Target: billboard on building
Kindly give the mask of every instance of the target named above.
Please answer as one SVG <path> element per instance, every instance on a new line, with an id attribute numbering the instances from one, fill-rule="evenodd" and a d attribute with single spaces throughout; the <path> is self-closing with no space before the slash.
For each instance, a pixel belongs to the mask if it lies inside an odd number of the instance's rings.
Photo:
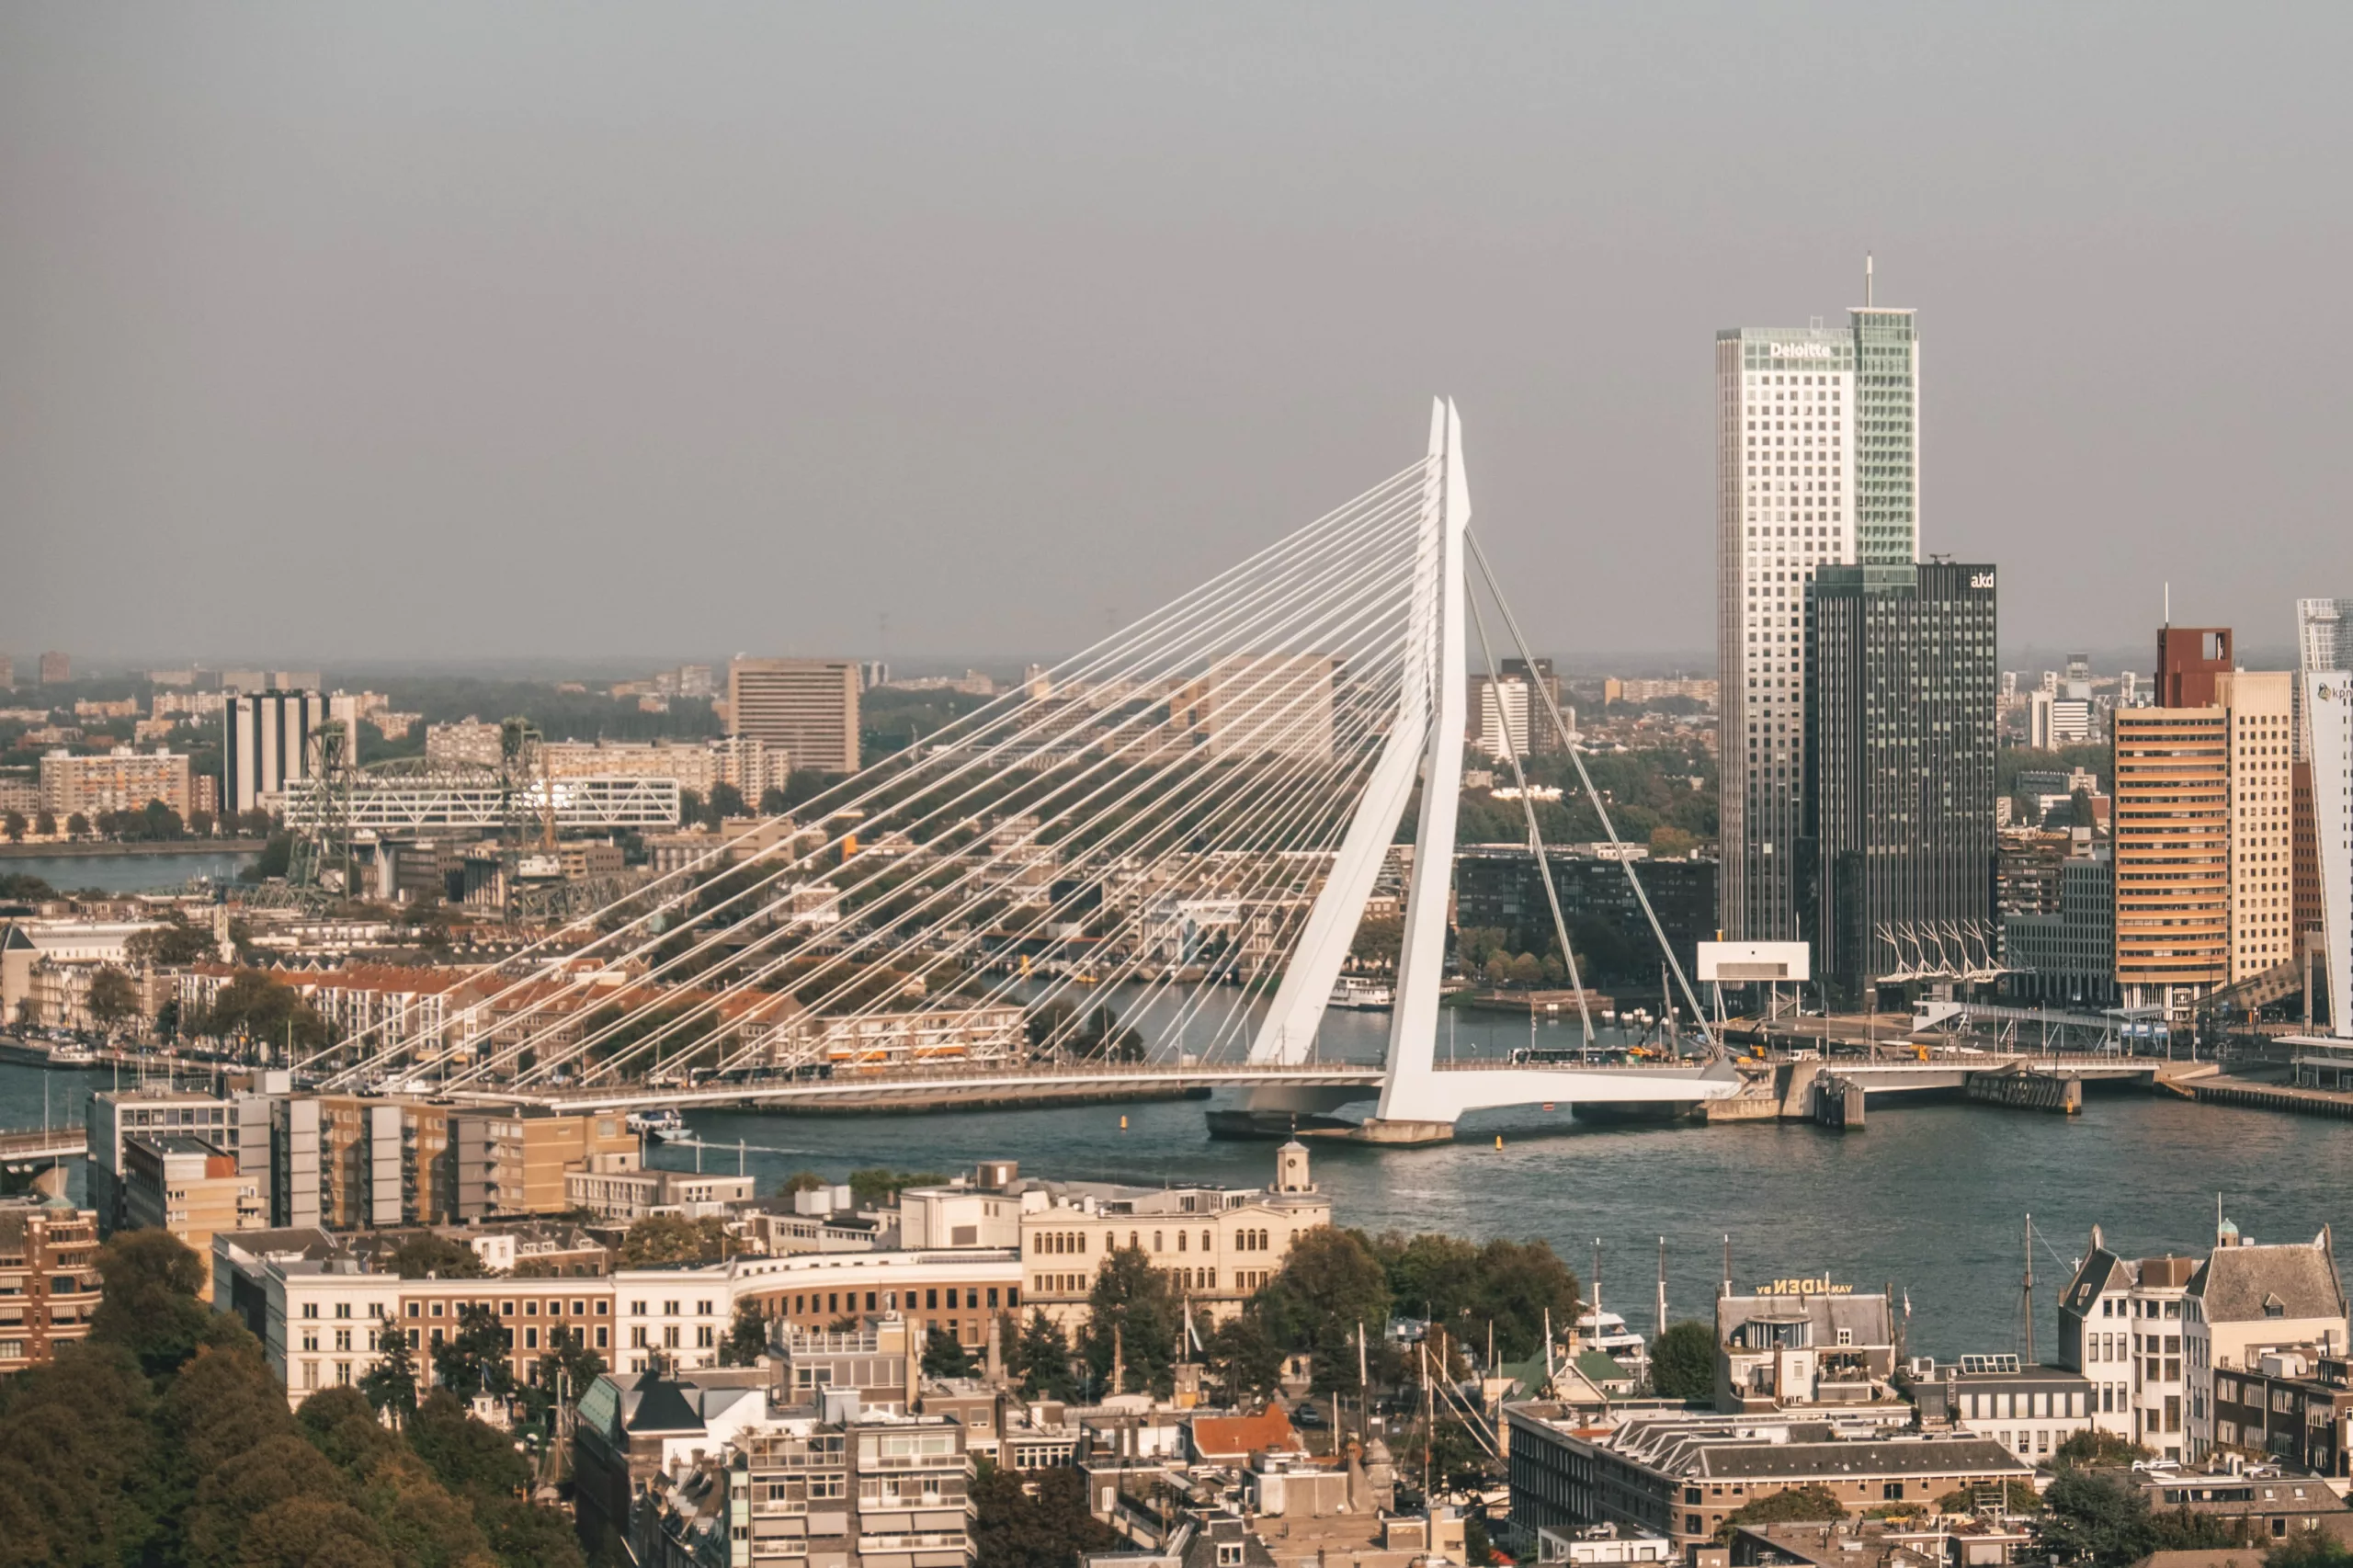
<path id="1" fill-rule="evenodd" d="M 1807 982 L 1811 980 L 1811 944 L 1804 942 L 1701 942 L 1697 945 L 1698 978 L 1701 983 L 1739 983 L 1786 982 Z"/>

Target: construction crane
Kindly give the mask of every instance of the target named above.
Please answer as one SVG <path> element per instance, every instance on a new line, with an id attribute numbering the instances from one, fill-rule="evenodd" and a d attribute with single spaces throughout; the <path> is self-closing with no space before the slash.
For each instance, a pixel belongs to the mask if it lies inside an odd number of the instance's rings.
<path id="1" fill-rule="evenodd" d="M 289 861 L 288 884 L 302 905 L 316 905 L 351 894 L 354 862 L 351 852 L 350 799 L 353 767 L 348 727 L 340 720 L 330 720 L 311 737 L 308 775 L 301 787 L 302 809 L 289 813 L 290 820 L 301 824 L 294 831 Z"/>

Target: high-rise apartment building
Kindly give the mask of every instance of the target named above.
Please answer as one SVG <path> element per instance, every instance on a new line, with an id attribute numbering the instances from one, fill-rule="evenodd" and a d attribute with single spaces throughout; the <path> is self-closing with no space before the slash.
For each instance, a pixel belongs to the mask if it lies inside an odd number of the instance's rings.
<path id="1" fill-rule="evenodd" d="M 2234 671 L 2217 677 L 2217 702 L 2228 716 L 2231 756 L 2231 938 L 2230 981 L 2234 983 L 2290 961 L 2294 955 L 2292 730 L 2291 676 L 2284 671 Z"/>
<path id="2" fill-rule="evenodd" d="M 859 755 L 859 665 L 852 660 L 738 658 L 729 667 L 729 733 L 782 746 L 796 768 L 832 773 L 856 772 Z"/>
<path id="3" fill-rule="evenodd" d="M 1927 564 L 1818 566 L 1810 600 L 1805 699 L 1813 739 L 1806 755 L 1805 826 L 1795 858 L 1802 937 L 1814 943 L 1814 973 L 1855 996 L 1930 950 L 1973 968 L 1999 954 L 1995 898 L 1997 698 L 1995 571 L 1991 565 Z"/>
<path id="4" fill-rule="evenodd" d="M 15 684 L 15 669 L 12 659 L 7 654 L 0 654 L 0 689 L 11 688 Z"/>
<path id="5" fill-rule="evenodd" d="M 2176 1014 L 2199 995 L 2293 961 L 2296 937 L 2294 738 L 2290 678 L 2286 673 L 2234 670 L 2229 629 L 2166 627 L 2160 631 L 2154 707 L 2117 710 L 2113 729 L 2117 982 L 2127 1006 L 2161 1006 Z"/>
<path id="6" fill-rule="evenodd" d="M 1816 570 L 1824 565 L 1912 565 L 1918 560 L 1918 347 L 1911 312 L 1874 306 L 1867 276 L 1866 301 L 1842 328 L 1727 329 L 1718 334 L 1716 361 L 1719 401 L 1718 640 L 1722 781 L 1720 923 L 1728 939 L 1797 939 L 1797 840 L 1802 834 L 1807 726 L 1803 662 L 1806 602 Z"/>
<path id="7" fill-rule="evenodd" d="M 1479 749 L 1492 760 L 1504 761 L 1514 756 L 1526 756 L 1530 749 L 1530 713 L 1532 695 L 1528 682 L 1523 677 L 1506 676 L 1500 677 L 1475 676 L 1472 710 L 1477 716 Z"/>
<path id="8" fill-rule="evenodd" d="M 1221 757 L 1277 756 L 1315 761 L 1330 760 L 1335 749 L 1335 684 L 1339 663 L 1330 655 L 1246 653 L 1222 656 L 1171 706 L 1184 706 L 1211 756 Z"/>
<path id="9" fill-rule="evenodd" d="M 312 741 L 326 721 L 326 699 L 316 691 L 275 690 L 237 696 L 224 703 L 222 808 L 237 815 L 257 808 L 264 795 L 281 791 L 310 778 Z"/>
<path id="10" fill-rule="evenodd" d="M 2230 751 L 2228 715 L 2218 707 L 2159 706 L 2118 712 L 2113 731 L 2113 862 L 2116 893 L 2116 978 L 2126 1006 L 2174 1007 L 2225 982 L 2229 971 Z"/>
<path id="11" fill-rule="evenodd" d="M 41 653 L 39 658 L 38 671 L 40 685 L 66 684 L 72 679 L 70 656 L 64 652 L 52 651 Z"/>

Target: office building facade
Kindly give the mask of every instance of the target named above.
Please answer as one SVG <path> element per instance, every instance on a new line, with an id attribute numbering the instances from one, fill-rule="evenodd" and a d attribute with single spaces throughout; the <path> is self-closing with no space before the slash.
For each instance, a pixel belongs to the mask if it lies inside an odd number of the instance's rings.
<path id="1" fill-rule="evenodd" d="M 1815 943 L 1814 973 L 1857 996 L 1878 980 L 1933 962 L 1966 971 L 1986 968 L 2000 947 L 1994 918 L 1995 757 L 1999 674 L 1995 660 L 1996 581 L 1993 566 L 1940 563 L 1820 567 L 1810 603 L 1806 702 L 1813 739 L 1806 756 L 1804 827 L 1796 861 L 1802 938 Z"/>
<path id="2" fill-rule="evenodd" d="M 2295 961 L 2297 936 L 2295 726 L 2291 676 L 2234 669 L 2229 629 L 2167 627 L 2159 633 L 2156 707 L 2118 710 L 2113 728 L 2117 982 L 2127 1006 L 2178 1010 L 2201 994 Z"/>
<path id="3" fill-rule="evenodd" d="M 1803 662 L 1806 600 L 1817 570 L 1833 564 L 1912 565 L 1918 556 L 1918 347 L 1911 312 L 1865 304 L 1843 328 L 1729 329 L 1718 334 L 1718 622 L 1722 861 L 1718 923 L 1727 939 L 1795 939 L 1799 937 L 1797 845 L 1802 827 L 1807 721 Z"/>
<path id="4" fill-rule="evenodd" d="M 2314 923 L 2325 931 L 2326 982 L 2332 1031 L 2341 1037 L 2353 1035 L 2353 1010 L 2337 1000 L 2353 995 L 2353 679 L 2338 671 L 2314 673 L 2304 677 L 2304 705 L 2312 756 L 2309 766 L 2313 846 L 2313 891 L 2308 901 L 2319 910 Z"/>
<path id="5" fill-rule="evenodd" d="M 238 815 L 260 807 L 265 795 L 281 792 L 311 778 L 313 739 L 326 722 L 326 699 L 316 691 L 274 690 L 236 696 L 223 705 L 223 752 L 222 810 Z"/>
<path id="6" fill-rule="evenodd" d="M 2295 756 L 2298 760 L 2310 760 L 2311 753 L 2302 710 L 2305 679 L 2313 675 L 2353 670 L 2353 598 L 2304 598 L 2296 602 L 2296 624 L 2298 656 L 2298 678 L 2294 693 L 2296 710 Z"/>
<path id="7" fill-rule="evenodd" d="M 735 659 L 729 666 L 729 734 L 760 740 L 784 749 L 795 767 L 835 774 L 857 771 L 859 753 L 859 666 L 855 661 L 803 659 Z"/>

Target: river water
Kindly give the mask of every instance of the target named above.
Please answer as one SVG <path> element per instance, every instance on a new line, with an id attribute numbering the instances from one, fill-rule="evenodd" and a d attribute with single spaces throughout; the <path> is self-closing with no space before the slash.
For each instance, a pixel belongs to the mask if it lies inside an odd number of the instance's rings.
<path id="1" fill-rule="evenodd" d="M 97 890 L 108 894 L 125 894 L 171 888 L 200 876 L 216 881 L 229 881 L 256 858 L 256 852 L 211 850 L 147 854 L 0 857 L 0 875 L 21 874 L 38 877 L 62 891 Z"/>
<path id="2" fill-rule="evenodd" d="M 1866 1131 L 1838 1134 L 1800 1123 L 1591 1127 L 1534 1109 L 1479 1114 L 1450 1146 L 1384 1151 L 1322 1142 L 1313 1146 L 1313 1173 L 1347 1226 L 1546 1239 L 1586 1278 L 1595 1237 L 1604 1242 L 1603 1300 L 1647 1331 L 1658 1237 L 1666 1240 L 1672 1315 L 1704 1316 L 1721 1269 L 1722 1237 L 1730 1233 L 1737 1282 L 1823 1274 L 1862 1290 L 1890 1283 L 1912 1301 L 1908 1350 L 1939 1357 L 2018 1348 L 2023 1218 L 2034 1215 L 2038 1347 L 2050 1352 L 2058 1292 L 2093 1223 L 2128 1253 L 2202 1252 L 2211 1241 L 2216 1196 L 2245 1233 L 2261 1242 L 2305 1239 L 2338 1219 L 2353 1157 L 2353 1122 L 2201 1105 L 2139 1091 L 2093 1092 L 2078 1118 L 1947 1104 L 1873 1105 Z M 766 1191 L 800 1169 L 836 1180 L 869 1165 L 955 1173 L 985 1159 L 1016 1158 L 1030 1175 L 1134 1182 L 1263 1183 L 1272 1175 L 1272 1144 L 1210 1141 L 1201 1112 L 1216 1100 L 1030 1110 L 846 1117 L 715 1112 L 689 1116 L 706 1148 L 660 1147 L 652 1157 L 663 1166 L 734 1171 L 740 1157 Z M 78 1119 L 87 1093 L 113 1083 L 112 1073 L 48 1073 L 0 1063 L 0 1127 L 40 1126 L 45 1080 L 52 1119 Z M 1377 1051 L 1384 1015 L 1327 1019 L 1329 1055 Z M 1456 1026 L 1459 1053 L 1526 1042 L 1526 1021 Z M 1539 1028 L 1539 1043 L 1565 1042 L 1572 1029 Z"/>
<path id="3" fill-rule="evenodd" d="M 1734 1280 L 1744 1288 L 1789 1276 L 1825 1276 L 1863 1290 L 1889 1284 L 1911 1301 L 1908 1351 L 1938 1357 L 2021 1348 L 2024 1225 L 2033 1215 L 2038 1349 L 2055 1346 L 2055 1301 L 2094 1224 L 2131 1255 L 2203 1252 L 2211 1243 L 2216 1196 L 2245 1233 L 2264 1242 L 2305 1239 L 2346 1215 L 2338 1204 L 2353 1163 L 2353 1122 L 2206 1106 L 2122 1088 L 2093 1091 L 2077 1118 L 1949 1104 L 1874 1104 L 1866 1131 L 1838 1134 L 1804 1123 L 1587 1125 L 1532 1108 L 1469 1117 L 1454 1144 L 1404 1151 L 1314 1142 L 1312 1164 L 1343 1225 L 1546 1240 L 1587 1278 L 1597 1237 L 1603 1244 L 1603 1301 L 1649 1331 L 1659 1238 L 1665 1239 L 1671 1316 L 1706 1316 L 1730 1234 Z M 1031 1110 L 852 1117 L 703 1111 L 688 1119 L 706 1148 L 661 1147 L 654 1164 L 734 1171 L 740 1160 L 767 1188 L 800 1169 L 838 1180 L 860 1166 L 955 1172 L 988 1159 L 1017 1159 L 1030 1175 L 1134 1182 L 1263 1183 L 1272 1173 L 1271 1144 L 1210 1141 L 1202 1112 L 1214 1100 Z M 1438 1055 L 1494 1056 L 1531 1041 L 1528 1020 L 1472 1013 L 1440 1027 Z M 1318 1052 L 1328 1060 L 1379 1060 L 1388 1023 L 1386 1014 L 1328 1014 Z M 1574 1045 L 1574 1022 L 1538 1023 L 1533 1042 L 1552 1049 Z"/>

